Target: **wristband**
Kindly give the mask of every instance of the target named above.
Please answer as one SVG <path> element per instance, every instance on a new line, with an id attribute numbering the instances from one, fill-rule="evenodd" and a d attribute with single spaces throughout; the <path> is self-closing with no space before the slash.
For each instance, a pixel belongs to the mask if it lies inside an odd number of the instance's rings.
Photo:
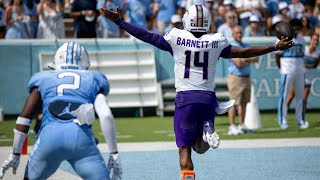
<path id="1" fill-rule="evenodd" d="M 31 126 L 31 119 L 30 119 L 23 117 L 19 116 L 16 121 L 16 124 L 28 126 Z"/>

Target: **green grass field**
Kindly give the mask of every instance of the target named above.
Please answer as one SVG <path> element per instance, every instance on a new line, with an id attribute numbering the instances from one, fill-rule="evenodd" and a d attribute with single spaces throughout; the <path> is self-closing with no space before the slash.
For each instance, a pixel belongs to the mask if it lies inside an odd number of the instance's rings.
<path id="1" fill-rule="evenodd" d="M 286 138 L 309 137 L 320 137 L 320 114 L 315 112 L 307 113 L 306 117 L 310 125 L 308 129 L 303 130 L 296 127 L 293 113 L 289 113 L 289 128 L 285 130 L 280 129 L 277 123 L 277 113 L 265 113 L 261 114 L 262 128 L 252 133 L 235 136 L 229 136 L 227 133 L 229 125 L 227 115 L 217 116 L 215 126 L 221 140 L 228 139 L 250 139 L 273 138 Z M 174 141 L 173 122 L 173 117 L 166 117 L 162 118 L 158 117 L 147 117 L 143 118 L 116 118 L 117 137 L 119 142 L 135 142 L 158 141 Z M 0 146 L 8 146 L 12 145 L 13 131 L 15 124 L 15 119 L 8 119 L 0 123 Z M 104 142 L 103 136 L 100 129 L 99 121 L 95 121 L 93 128 L 96 136 L 102 144 Z M 28 141 L 30 145 L 35 141 L 30 134 Z"/>

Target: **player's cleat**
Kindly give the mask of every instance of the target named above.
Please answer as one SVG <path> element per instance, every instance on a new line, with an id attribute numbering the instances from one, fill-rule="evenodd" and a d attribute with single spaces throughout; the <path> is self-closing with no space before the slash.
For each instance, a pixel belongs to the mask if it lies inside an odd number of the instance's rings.
<path id="1" fill-rule="evenodd" d="M 120 180 L 122 177 L 122 169 L 120 161 L 119 154 L 110 154 L 109 159 L 107 166 L 110 174 L 111 176 L 111 171 L 113 172 L 112 175 L 111 180 Z"/>
<path id="2" fill-rule="evenodd" d="M 229 135 L 239 135 L 240 133 L 240 132 L 237 126 L 236 125 L 232 125 L 229 127 L 228 134 Z"/>
<path id="3" fill-rule="evenodd" d="M 209 146 L 214 149 L 218 148 L 220 143 L 219 135 L 216 132 L 212 123 L 208 121 L 206 121 L 204 122 L 203 135 L 203 141 L 207 143 L 208 143 Z"/>
<path id="4" fill-rule="evenodd" d="M 218 106 L 215 111 L 217 111 L 215 112 L 219 115 L 223 114 L 227 112 L 234 106 L 235 100 L 229 100 L 231 101 L 223 102 L 218 102 Z"/>
<path id="5" fill-rule="evenodd" d="M 301 129 L 307 129 L 309 127 L 309 123 L 306 121 L 304 122 L 300 122 L 302 123 L 297 126 Z"/>
<path id="6" fill-rule="evenodd" d="M 181 179 L 184 180 L 195 180 L 195 172 L 191 170 L 182 170 L 181 173 Z"/>
<path id="7" fill-rule="evenodd" d="M 241 134 L 248 133 L 252 132 L 253 131 L 249 129 L 243 124 L 244 125 L 239 125 L 238 128 L 239 133 Z"/>
<path id="8" fill-rule="evenodd" d="M 288 128 L 288 124 L 287 123 L 286 123 L 279 124 L 280 128 L 283 129 L 287 129 Z"/>

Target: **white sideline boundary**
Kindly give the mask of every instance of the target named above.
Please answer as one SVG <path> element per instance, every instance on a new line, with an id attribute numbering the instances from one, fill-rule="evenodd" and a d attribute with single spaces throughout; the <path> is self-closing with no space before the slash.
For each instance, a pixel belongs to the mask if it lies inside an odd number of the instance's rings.
<path id="1" fill-rule="evenodd" d="M 320 138 L 290 138 L 286 139 L 258 139 L 232 140 L 221 140 L 219 149 L 242 148 L 262 148 L 301 147 L 311 146 L 316 147 L 320 147 Z M 127 143 L 118 143 L 118 149 L 120 153 L 125 152 L 159 151 L 174 150 L 178 150 L 174 142 L 129 142 Z M 23 179 L 24 171 L 29 155 L 22 155 L 21 158 L 19 167 L 17 170 L 17 174 L 13 175 L 11 169 L 7 171 L 3 179 L 4 180 L 10 180 Z M 80 180 L 80 178 L 62 170 L 58 169 L 58 171 L 48 180 L 59 180 L 63 179 L 74 180 Z M 12 149 L 12 147 L 8 146 L 0 147 L 0 163 L 2 163 L 8 156 Z M 98 147 L 102 153 L 107 153 L 107 144 L 99 144 Z M 32 146 L 28 146 L 28 153 L 30 153 L 32 149 Z"/>

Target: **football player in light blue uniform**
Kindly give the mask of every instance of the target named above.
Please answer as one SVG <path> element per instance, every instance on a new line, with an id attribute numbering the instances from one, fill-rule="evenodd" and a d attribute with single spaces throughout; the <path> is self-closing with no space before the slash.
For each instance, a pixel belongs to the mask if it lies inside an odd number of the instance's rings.
<path id="1" fill-rule="evenodd" d="M 13 151 L 1 167 L 0 178 L 8 168 L 13 167 L 14 173 L 18 166 L 23 143 L 26 137 L 32 118 L 38 109 L 42 106 L 43 120 L 39 135 L 32 151 L 29 159 L 25 176 L 31 179 L 46 179 L 52 175 L 58 168 L 63 160 L 67 160 L 82 179 L 109 179 L 109 173 L 105 163 L 95 143 L 94 137 L 91 126 L 95 118 L 94 113 L 94 105 L 97 96 L 109 94 L 109 86 L 108 81 L 104 75 L 100 72 L 87 70 L 90 64 L 88 54 L 84 48 L 80 44 L 73 42 L 69 42 L 62 45 L 55 54 L 55 71 L 44 71 L 33 75 L 28 85 L 30 94 L 21 113 L 17 119 L 16 126 L 14 130 L 14 134 Z"/>

